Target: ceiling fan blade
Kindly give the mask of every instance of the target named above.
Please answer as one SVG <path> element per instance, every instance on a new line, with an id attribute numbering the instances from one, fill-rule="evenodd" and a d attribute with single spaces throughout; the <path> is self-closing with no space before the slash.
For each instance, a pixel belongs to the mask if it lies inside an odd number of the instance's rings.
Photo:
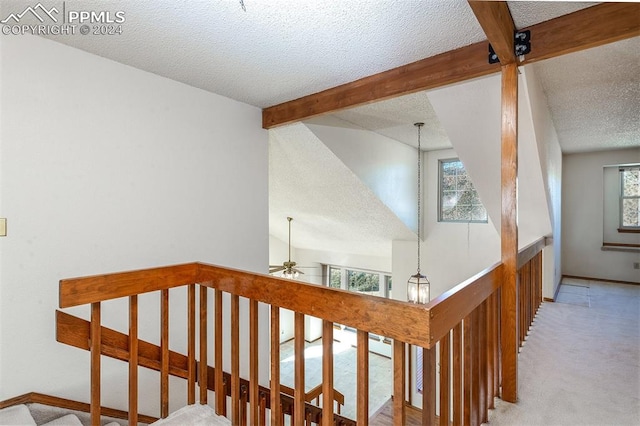
<path id="1" fill-rule="evenodd" d="M 269 271 L 269 273 L 273 273 L 281 271 L 285 269 L 285 266 L 279 265 L 281 266 L 277 266 L 273 265 L 275 266 L 270 266 Z"/>
<path id="2" fill-rule="evenodd" d="M 292 270 L 300 274 L 304 274 L 305 273 L 300 270 L 296 268 L 293 268 Z"/>

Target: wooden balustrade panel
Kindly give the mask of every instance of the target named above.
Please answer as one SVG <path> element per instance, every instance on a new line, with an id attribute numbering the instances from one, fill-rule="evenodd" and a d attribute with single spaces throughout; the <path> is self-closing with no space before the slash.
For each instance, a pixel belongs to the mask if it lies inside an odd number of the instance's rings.
<path id="1" fill-rule="evenodd" d="M 280 404 L 280 318 L 280 309 L 276 306 L 271 306 L 270 315 L 271 322 L 270 339 L 271 354 L 270 371 L 271 376 L 270 380 L 271 398 L 270 404 L 271 416 L 271 425 L 278 425 L 283 424 L 282 410 Z"/>
<path id="2" fill-rule="evenodd" d="M 128 360 L 129 378 L 129 384 L 128 405 L 129 411 L 128 420 L 130 425 L 137 425 L 138 421 L 138 334 L 138 296 L 130 296 L 129 301 L 129 356 Z"/>
<path id="3" fill-rule="evenodd" d="M 160 376 L 161 386 L 161 417 L 164 418 L 169 415 L 169 289 L 165 289 L 161 291 L 161 364 L 161 372 Z"/>
<path id="4" fill-rule="evenodd" d="M 92 424 L 100 424 L 101 378 L 101 306 L 100 302 L 91 303 L 91 316 L 90 335 L 91 341 L 90 345 L 91 355 L 91 402 L 90 415 Z"/>
<path id="5" fill-rule="evenodd" d="M 197 369 L 196 359 L 196 288 L 195 284 L 189 284 L 187 292 L 187 321 L 188 327 L 187 331 L 188 335 L 187 348 L 188 367 L 187 390 L 187 403 L 190 405 L 195 404 L 196 396 L 196 367 Z"/>

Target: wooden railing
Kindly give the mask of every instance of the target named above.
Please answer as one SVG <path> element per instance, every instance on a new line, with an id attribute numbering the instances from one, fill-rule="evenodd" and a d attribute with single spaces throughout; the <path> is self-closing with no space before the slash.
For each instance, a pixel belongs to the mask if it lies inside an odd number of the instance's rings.
<path id="1" fill-rule="evenodd" d="M 338 323 L 357 329 L 357 384 L 356 419 L 358 425 L 367 425 L 369 414 L 369 366 L 368 333 L 393 338 L 394 370 L 394 424 L 404 424 L 407 377 L 405 363 L 407 344 L 423 347 L 423 424 L 447 424 L 479 424 L 486 419 L 501 386 L 500 316 L 502 264 L 497 264 L 445 293 L 426 305 L 418 305 L 199 263 L 64 280 L 60 284 L 60 308 L 91 304 L 91 321 L 70 328 L 84 330 L 75 345 L 91 349 L 91 390 L 92 422 L 99 423 L 100 391 L 100 355 L 105 354 L 129 361 L 129 424 L 137 424 L 137 366 L 141 365 L 158 369 L 161 377 L 161 417 L 168 416 L 169 374 L 187 378 L 187 400 L 190 405 L 196 403 L 196 384 L 199 385 L 199 403 L 207 403 L 209 389 L 216 390 L 214 406 L 218 414 L 229 414 L 233 424 L 263 425 L 268 414 L 272 424 L 282 424 L 285 414 L 291 415 L 292 424 L 349 425 L 353 422 L 334 413 L 333 348 L 333 324 Z M 304 314 L 323 319 L 323 357 L 321 406 L 314 414 L 306 400 L 304 370 Z M 291 408 L 285 412 L 286 395 L 281 393 L 279 351 L 280 307 L 294 311 L 294 367 L 295 375 Z M 529 258 L 521 253 L 523 262 L 520 268 L 523 301 L 518 306 L 524 327 L 528 327 L 541 300 L 541 265 L 539 252 L 545 244 L 538 244 Z M 188 354 L 181 357 L 169 350 L 169 289 L 187 286 Z M 138 339 L 138 295 L 160 291 L 161 340 L 159 348 Z M 101 325 L 101 302 L 122 297 L 129 298 L 130 335 L 116 335 Z M 270 306 L 271 353 L 269 365 L 259 365 L 258 332 L 258 303 Z M 240 298 L 248 300 L 249 335 L 242 337 L 249 342 L 249 379 L 240 378 Z M 259 387 L 257 374 L 265 369 L 270 373 L 270 388 Z M 227 377 L 222 369 L 223 349 L 230 355 L 231 371 Z M 229 317 L 223 318 L 223 293 L 230 294 Z M 207 332 L 213 317 L 214 345 L 207 343 Z M 209 346 L 213 346 L 213 368 L 196 368 L 208 364 Z M 223 324 L 230 329 L 230 342 L 223 341 Z M 213 296 L 214 314 L 208 314 L 208 299 Z M 199 321 L 199 333 L 196 337 L 196 321 Z M 436 381 L 441 384 L 436 395 Z M 232 408 L 227 409 L 227 396 Z M 200 351 L 196 355 L 196 339 Z"/>

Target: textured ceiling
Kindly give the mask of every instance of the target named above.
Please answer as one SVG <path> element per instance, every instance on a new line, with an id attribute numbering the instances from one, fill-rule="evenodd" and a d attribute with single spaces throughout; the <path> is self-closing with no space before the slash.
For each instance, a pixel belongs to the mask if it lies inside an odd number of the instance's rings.
<path id="1" fill-rule="evenodd" d="M 465 0 L 438 0 L 426 2 L 422 0 L 351 0 L 347 1 L 287 0 L 244 0 L 245 12 L 237 0 L 133 0 L 125 1 L 103 0 L 66 0 L 66 9 L 125 11 L 126 17 L 121 36 L 50 36 L 55 40 L 116 61 L 260 107 L 265 107 L 296 98 L 478 41 L 486 38 Z M 23 10 L 31 1 L 1 0 L 0 15 Z"/>
<path id="2" fill-rule="evenodd" d="M 385 257 L 391 257 L 391 241 L 396 240 L 410 240 L 415 238 L 415 234 L 407 228 L 401 220 L 348 168 L 303 124 L 299 123 L 270 130 L 269 151 L 269 185 L 270 233 L 283 241 L 287 241 L 288 225 L 286 217 L 291 216 L 295 219 L 295 235 L 292 231 L 292 245 L 298 248 Z"/>
<path id="3" fill-rule="evenodd" d="M 66 10 L 125 11 L 126 19 L 118 36 L 49 36 L 54 41 L 259 107 L 267 107 L 486 39 L 466 0 L 243 0 L 246 12 L 237 0 L 65 0 Z M 378 253 L 388 249 L 391 239 L 410 239 L 402 225 L 367 189 L 359 185 L 311 138 L 297 145 L 295 135 L 308 137 L 302 124 L 272 137 L 270 199 L 272 234 L 286 240 L 286 216 L 296 216 L 298 246 L 340 251 Z M 569 152 L 639 145 L 638 115 L 640 56 L 637 39 L 585 51 L 535 64 L 564 152 Z M 415 121 L 425 121 L 424 142 L 427 150 L 449 147 L 448 139 L 423 92 L 338 113 L 335 117 L 342 125 L 363 127 L 415 147 Z M 521 28 L 587 7 L 594 3 L 511 1 L 509 5 L 516 27 Z M 308 176 L 313 170 L 328 178 L 326 170 L 345 178 L 350 189 L 359 195 L 353 199 L 341 190 L 334 195 L 335 188 Z M 29 0 L 0 0 L 0 20 L 35 3 Z M 317 200 L 335 200 L 337 210 L 331 210 Z M 62 0 L 43 0 L 43 4 L 62 6 Z M 369 214 L 380 209 L 381 218 Z M 285 165 L 298 168 L 287 172 Z M 315 228 L 305 230 L 304 222 Z"/>
<path id="4" fill-rule="evenodd" d="M 533 64 L 544 90 L 562 149 L 565 153 L 624 148 L 640 146 L 640 37 L 634 38 Z"/>

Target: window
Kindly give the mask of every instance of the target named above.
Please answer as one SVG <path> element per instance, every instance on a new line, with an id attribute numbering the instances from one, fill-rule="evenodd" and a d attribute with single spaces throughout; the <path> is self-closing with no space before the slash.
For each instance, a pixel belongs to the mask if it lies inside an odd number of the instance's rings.
<path id="1" fill-rule="evenodd" d="M 441 222 L 488 222 L 487 213 L 462 163 L 459 159 L 451 159 L 447 160 L 440 160 L 439 165 L 439 211 L 438 220 Z"/>
<path id="2" fill-rule="evenodd" d="M 376 273 L 368 273 L 366 272 L 347 270 L 348 290 L 360 293 L 374 295 L 380 295 L 380 275 Z"/>
<path id="3" fill-rule="evenodd" d="M 339 268 L 329 267 L 329 287 L 334 288 L 341 288 L 341 271 Z"/>
<path id="4" fill-rule="evenodd" d="M 360 293 L 383 297 L 390 297 L 391 287 L 391 276 L 383 273 L 371 271 L 361 270 L 325 265 L 325 285 L 332 288 L 338 288 Z"/>
<path id="5" fill-rule="evenodd" d="M 619 168 L 620 174 L 620 221 L 620 231 L 640 229 L 640 166 L 627 166 Z"/>

